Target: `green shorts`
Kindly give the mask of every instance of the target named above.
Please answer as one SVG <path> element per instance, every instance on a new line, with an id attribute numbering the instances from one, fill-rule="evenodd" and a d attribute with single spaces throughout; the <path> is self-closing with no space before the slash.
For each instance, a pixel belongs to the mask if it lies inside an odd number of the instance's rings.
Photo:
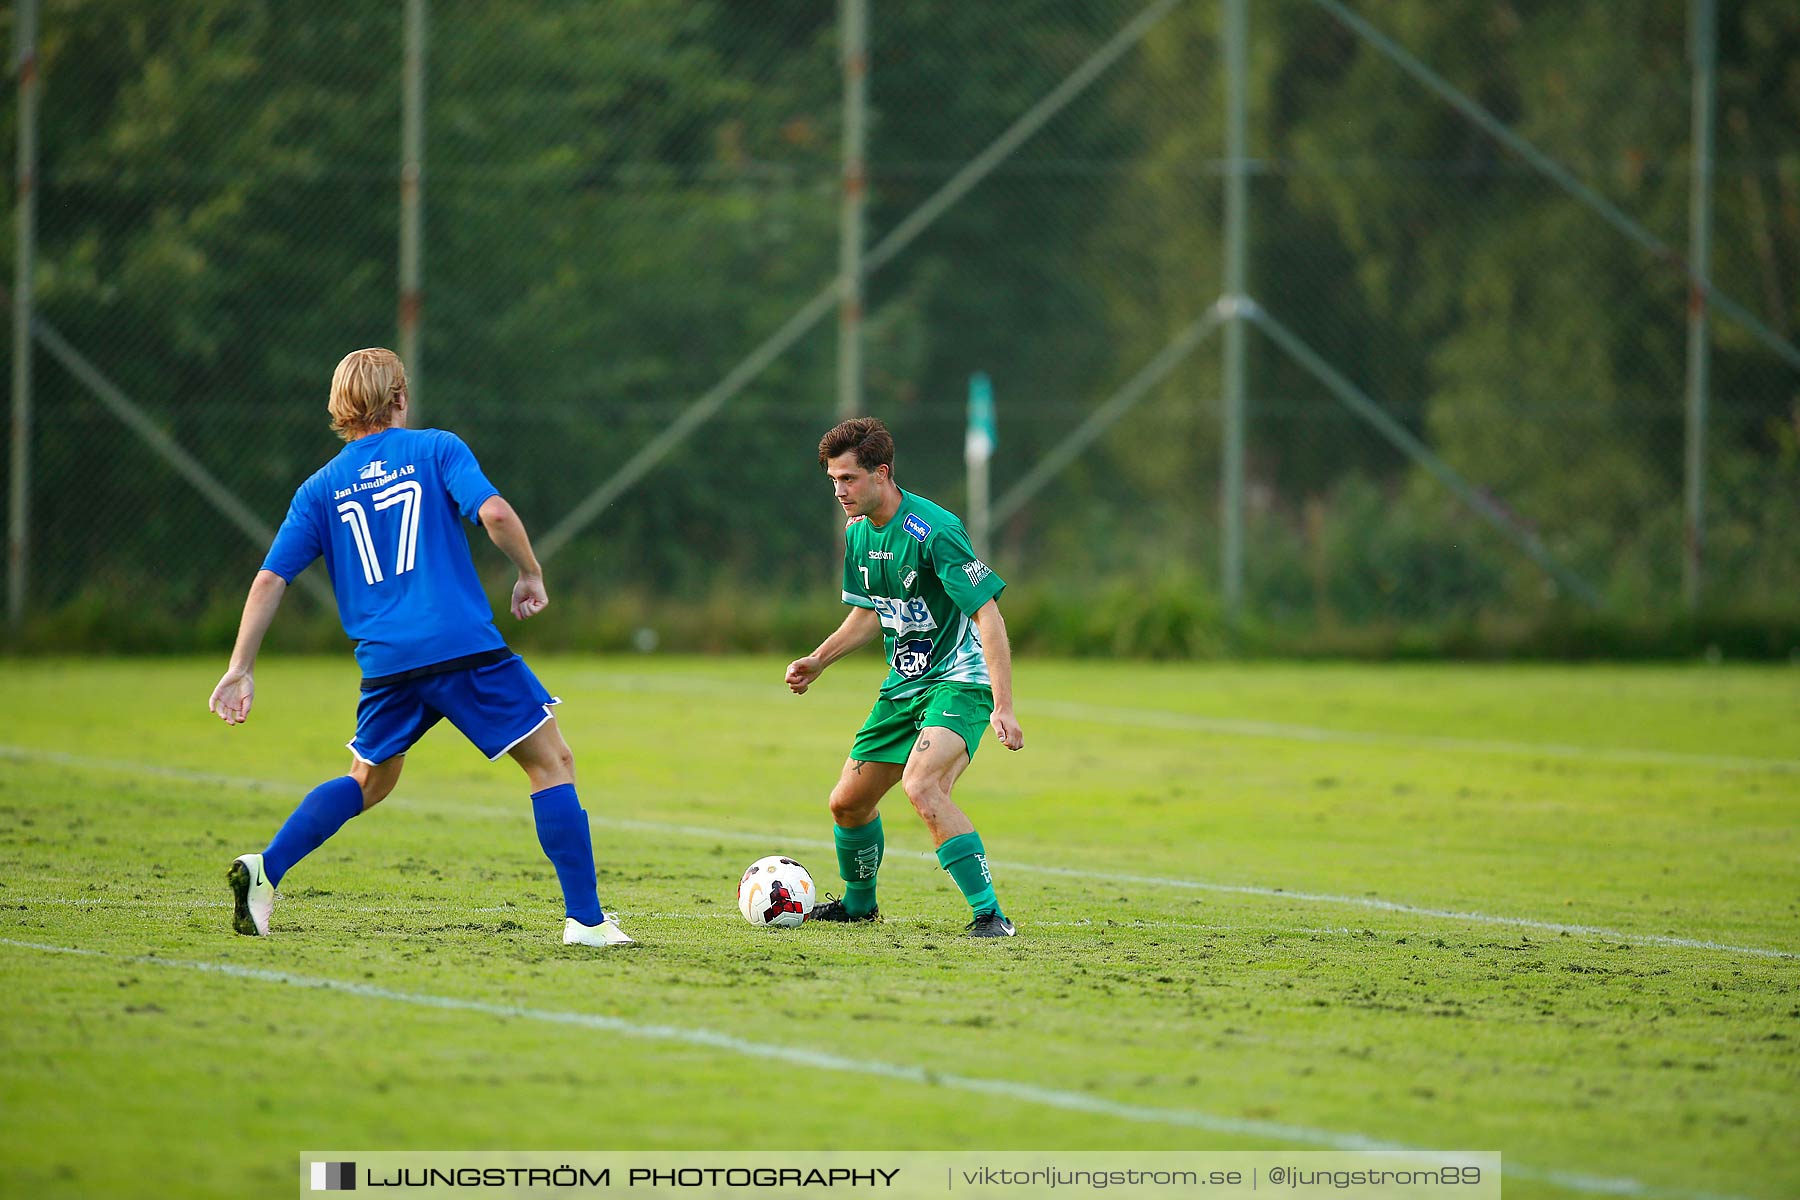
<path id="1" fill-rule="evenodd" d="M 855 760 L 905 764 L 920 729 L 929 726 L 945 727 L 960 735 L 971 760 L 993 712 L 992 692 L 988 685 L 961 683 L 941 683 L 901 700 L 879 697 L 854 741 L 850 756 Z"/>

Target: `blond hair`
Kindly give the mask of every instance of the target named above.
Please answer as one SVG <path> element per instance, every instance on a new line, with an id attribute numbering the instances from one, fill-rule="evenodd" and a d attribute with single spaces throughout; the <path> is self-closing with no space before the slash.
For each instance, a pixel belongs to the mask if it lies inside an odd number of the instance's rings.
<path id="1" fill-rule="evenodd" d="M 392 411 L 407 386 L 405 368 L 395 353 L 385 348 L 369 348 L 355 351 L 345 356 L 336 367 L 331 383 L 328 407 L 333 431 L 346 440 L 380 430 L 392 423 Z"/>

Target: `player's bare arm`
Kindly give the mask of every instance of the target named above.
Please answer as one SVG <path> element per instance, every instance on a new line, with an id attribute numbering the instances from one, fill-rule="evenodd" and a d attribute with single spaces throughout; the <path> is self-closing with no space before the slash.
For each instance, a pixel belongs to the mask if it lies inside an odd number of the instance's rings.
<path id="1" fill-rule="evenodd" d="M 864 645 L 880 632 L 879 616 L 871 609 L 854 607 L 842 623 L 812 654 L 790 662 L 784 680 L 795 694 L 804 694 L 813 682 L 834 662 Z"/>
<path id="2" fill-rule="evenodd" d="M 228 667 L 209 698 L 209 709 L 229 725 L 244 723 L 250 713 L 254 696 L 253 670 L 257 654 L 285 593 L 288 583 L 274 571 L 260 570 L 248 593 L 237 637 Z"/>
<path id="3" fill-rule="evenodd" d="M 997 738 L 1010 750 L 1017 751 L 1024 745 L 1023 734 L 1014 714 L 1011 673 L 1011 651 L 1005 623 L 997 601 L 990 600 L 975 613 L 975 619 L 982 641 L 982 651 L 989 673 L 994 704 L 990 724 Z"/>
<path id="4" fill-rule="evenodd" d="M 541 570 L 523 523 L 511 505 L 502 496 L 496 495 L 485 500 L 478 511 L 482 525 L 495 545 L 512 562 L 519 574 L 513 589 L 510 610 L 515 618 L 524 620 L 536 615 L 547 607 L 548 601 Z"/>

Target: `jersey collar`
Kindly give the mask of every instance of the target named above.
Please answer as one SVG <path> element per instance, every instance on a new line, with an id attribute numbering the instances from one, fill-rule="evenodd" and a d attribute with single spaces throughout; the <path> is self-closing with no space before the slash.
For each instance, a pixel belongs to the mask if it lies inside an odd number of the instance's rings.
<path id="1" fill-rule="evenodd" d="M 877 526 L 871 518 L 865 518 L 871 529 L 880 532 L 885 532 L 895 525 L 895 521 L 901 521 L 914 497 L 903 489 L 899 489 L 900 501 L 888 522 Z"/>

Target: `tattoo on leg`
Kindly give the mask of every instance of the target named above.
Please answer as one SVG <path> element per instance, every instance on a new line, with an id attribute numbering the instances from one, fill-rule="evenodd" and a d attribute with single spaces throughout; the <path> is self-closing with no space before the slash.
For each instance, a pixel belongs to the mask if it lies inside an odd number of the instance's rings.
<path id="1" fill-rule="evenodd" d="M 860 775 L 865 762 L 862 760 L 857 760 L 851 759 L 853 773 Z"/>
<path id="2" fill-rule="evenodd" d="M 917 743 L 915 749 L 922 751 L 930 749 L 931 743 L 929 739 L 922 736 Z"/>

